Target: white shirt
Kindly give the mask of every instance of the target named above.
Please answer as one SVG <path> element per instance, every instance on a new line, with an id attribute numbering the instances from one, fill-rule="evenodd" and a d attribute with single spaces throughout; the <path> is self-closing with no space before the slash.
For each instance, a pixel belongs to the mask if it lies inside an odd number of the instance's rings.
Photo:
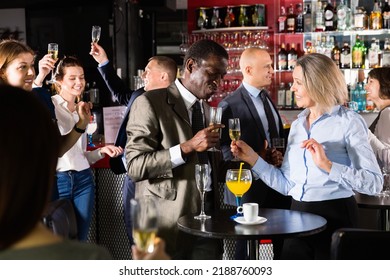
<path id="1" fill-rule="evenodd" d="M 87 136 L 85 132 L 77 141 L 63 156 L 58 159 L 57 167 L 56 171 L 67 171 L 71 170 L 80 171 L 84 170 L 90 167 L 90 163 L 91 164 L 104 157 L 100 153 L 99 149 L 92 151 L 86 151 L 87 143 Z M 79 118 L 77 112 L 71 112 L 67 107 L 68 102 L 63 99 L 60 95 L 56 95 L 51 98 L 55 107 L 55 112 L 60 133 L 63 135 L 67 134 L 73 129 L 74 125 L 78 122 Z"/>

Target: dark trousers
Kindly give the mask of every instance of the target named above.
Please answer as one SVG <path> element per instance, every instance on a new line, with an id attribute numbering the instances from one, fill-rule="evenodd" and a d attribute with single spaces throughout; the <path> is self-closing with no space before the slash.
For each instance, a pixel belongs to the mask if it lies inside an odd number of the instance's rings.
<path id="1" fill-rule="evenodd" d="M 124 179 L 123 186 L 123 201 L 124 215 L 124 219 L 126 230 L 126 232 L 130 242 L 130 244 L 134 244 L 133 240 L 132 227 L 132 222 L 130 208 L 130 202 L 135 196 L 135 186 L 131 179 L 130 179 L 128 175 L 126 175 Z"/>
<path id="2" fill-rule="evenodd" d="M 357 204 L 354 197 L 338 199 L 314 202 L 306 202 L 292 201 L 291 210 L 295 210 L 312 213 L 324 217 L 327 221 L 326 229 L 319 233 L 311 236 L 299 238 L 286 239 L 283 248 L 282 259 L 298 259 L 302 260 L 313 259 L 330 259 L 330 251 L 331 237 L 334 231 L 342 227 L 357 227 L 358 221 L 358 211 Z"/>

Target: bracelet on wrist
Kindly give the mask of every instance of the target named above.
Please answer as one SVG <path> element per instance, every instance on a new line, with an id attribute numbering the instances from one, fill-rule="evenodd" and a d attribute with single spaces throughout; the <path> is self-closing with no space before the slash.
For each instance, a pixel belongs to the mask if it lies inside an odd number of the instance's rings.
<path id="1" fill-rule="evenodd" d="M 74 125 L 74 130 L 79 133 L 81 134 L 85 133 L 86 129 L 81 129 L 77 127 L 77 124 Z"/>

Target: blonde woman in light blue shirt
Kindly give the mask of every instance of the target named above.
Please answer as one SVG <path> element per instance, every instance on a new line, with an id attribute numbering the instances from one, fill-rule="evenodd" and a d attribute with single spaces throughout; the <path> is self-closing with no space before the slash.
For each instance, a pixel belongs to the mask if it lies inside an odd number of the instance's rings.
<path id="1" fill-rule="evenodd" d="M 266 162 L 243 141 L 232 142 L 231 149 L 233 154 L 250 164 L 255 177 L 259 178 L 272 188 L 285 195 L 293 196 L 291 209 L 308 212 L 320 215 L 327 219 L 327 229 L 322 233 L 309 237 L 286 240 L 283 252 L 283 259 L 329 259 L 331 235 L 339 227 L 357 227 L 357 206 L 354 196 L 354 192 L 374 195 L 380 192 L 383 184 L 383 179 L 374 154 L 368 140 L 368 128 L 363 118 L 357 113 L 342 106 L 348 99 L 347 86 L 342 73 L 330 58 L 320 54 L 310 54 L 300 58 L 293 72 L 293 84 L 291 88 L 294 92 L 297 105 L 304 109 L 292 124 L 288 140 L 288 145 L 282 165 L 278 168 Z"/>

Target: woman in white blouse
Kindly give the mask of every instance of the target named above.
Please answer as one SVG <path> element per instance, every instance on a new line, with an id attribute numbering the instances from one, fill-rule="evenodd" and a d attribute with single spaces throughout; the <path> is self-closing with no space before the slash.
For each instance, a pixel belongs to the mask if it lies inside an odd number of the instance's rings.
<path id="1" fill-rule="evenodd" d="M 91 220 L 93 207 L 95 185 L 92 171 L 90 165 L 103 158 L 106 154 L 112 157 L 120 156 L 123 152 L 123 148 L 111 145 L 107 145 L 101 148 L 91 151 L 86 151 L 87 143 L 86 134 L 78 139 L 75 145 L 66 152 L 63 156 L 58 159 L 57 170 L 57 185 L 60 198 L 72 199 L 74 205 L 76 214 L 79 240 L 86 240 Z M 74 57 L 65 57 L 59 63 L 56 70 L 55 77 L 56 82 L 55 87 L 57 95 L 53 96 L 52 100 L 55 107 L 55 112 L 59 129 L 61 134 L 65 134 L 74 129 L 78 129 L 80 133 L 84 133 L 85 131 L 75 127 L 79 117 L 76 111 L 77 106 L 76 102 L 80 97 L 84 90 L 85 86 L 84 70 L 78 59 Z"/>

